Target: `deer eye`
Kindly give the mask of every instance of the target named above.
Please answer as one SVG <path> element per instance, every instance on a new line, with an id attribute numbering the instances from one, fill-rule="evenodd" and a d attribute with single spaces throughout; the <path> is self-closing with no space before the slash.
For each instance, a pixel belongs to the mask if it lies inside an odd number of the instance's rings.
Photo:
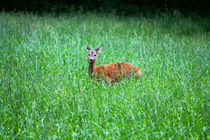
<path id="1" fill-rule="evenodd" d="M 90 56 L 90 54 L 87 55 Z"/>
<path id="2" fill-rule="evenodd" d="M 95 54 L 94 56 L 96 56 Z"/>

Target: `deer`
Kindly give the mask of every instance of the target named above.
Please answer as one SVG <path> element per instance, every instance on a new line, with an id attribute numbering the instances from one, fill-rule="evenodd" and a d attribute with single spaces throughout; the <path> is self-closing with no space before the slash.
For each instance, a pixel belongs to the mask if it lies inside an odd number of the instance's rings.
<path id="1" fill-rule="evenodd" d="M 112 84 L 122 79 L 128 78 L 132 75 L 134 76 L 136 80 L 137 80 L 142 73 L 138 67 L 130 63 L 126 62 L 118 62 L 107 64 L 103 64 L 96 66 L 95 65 L 96 61 L 96 57 L 98 53 L 99 53 L 103 46 L 101 46 L 94 50 L 90 50 L 92 49 L 87 45 L 88 57 L 88 64 L 89 62 L 88 70 L 88 74 L 90 78 L 90 79 L 95 78 L 102 80 L 103 80 L 107 83 Z M 91 83 L 91 80 L 90 81 Z"/>

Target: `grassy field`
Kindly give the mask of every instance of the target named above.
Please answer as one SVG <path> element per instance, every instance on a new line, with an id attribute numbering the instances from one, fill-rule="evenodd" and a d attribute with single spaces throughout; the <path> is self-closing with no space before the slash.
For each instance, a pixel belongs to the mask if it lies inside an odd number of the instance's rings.
<path id="1" fill-rule="evenodd" d="M 124 17 L 91 13 L 54 16 L 50 15 L 39 16 L 25 13 L 4 13 L 0 14 L 0 139 L 76 139 L 210 139 L 210 133 L 209 121 L 210 111 L 209 76 L 210 48 L 209 19 L 205 19 L 194 16 L 190 17 L 184 17 L 178 12 L 150 16 Z M 97 58 L 96 65 L 117 62 L 131 62 L 140 68 L 143 74 L 138 81 L 125 80 L 110 86 L 103 82 L 89 83 L 86 43 L 93 48 L 104 46 Z"/>

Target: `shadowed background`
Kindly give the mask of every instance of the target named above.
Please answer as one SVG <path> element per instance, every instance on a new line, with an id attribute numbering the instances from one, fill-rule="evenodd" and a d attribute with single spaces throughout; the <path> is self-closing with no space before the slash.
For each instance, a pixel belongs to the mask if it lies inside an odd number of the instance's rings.
<path id="1" fill-rule="evenodd" d="M 188 14 L 195 13 L 201 16 L 209 16 L 209 5 L 207 0 L 113 0 L 69 0 L 33 0 L 3 0 L 1 3 L 0 9 L 6 11 L 26 11 L 42 13 L 43 12 L 69 12 L 82 11 L 84 12 L 89 11 L 112 12 L 123 15 L 136 14 L 140 12 L 145 13 L 150 12 L 155 13 L 153 12 L 169 11 L 173 9 L 179 10 L 180 12 Z"/>

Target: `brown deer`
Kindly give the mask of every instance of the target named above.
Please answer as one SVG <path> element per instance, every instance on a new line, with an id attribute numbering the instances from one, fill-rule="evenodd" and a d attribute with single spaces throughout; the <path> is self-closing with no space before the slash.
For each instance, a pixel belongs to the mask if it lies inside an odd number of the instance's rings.
<path id="1" fill-rule="evenodd" d="M 88 59 L 89 63 L 88 72 L 90 78 L 92 78 L 94 77 L 98 79 L 102 79 L 109 83 L 117 82 L 118 80 L 130 77 L 132 75 L 134 75 L 136 80 L 137 79 L 138 79 L 141 74 L 141 72 L 139 68 L 130 63 L 126 62 L 119 62 L 108 64 L 95 66 L 96 58 L 97 54 L 99 53 L 102 48 L 102 46 L 98 48 L 95 50 L 91 50 L 91 49 L 87 44 L 88 55 Z"/>

